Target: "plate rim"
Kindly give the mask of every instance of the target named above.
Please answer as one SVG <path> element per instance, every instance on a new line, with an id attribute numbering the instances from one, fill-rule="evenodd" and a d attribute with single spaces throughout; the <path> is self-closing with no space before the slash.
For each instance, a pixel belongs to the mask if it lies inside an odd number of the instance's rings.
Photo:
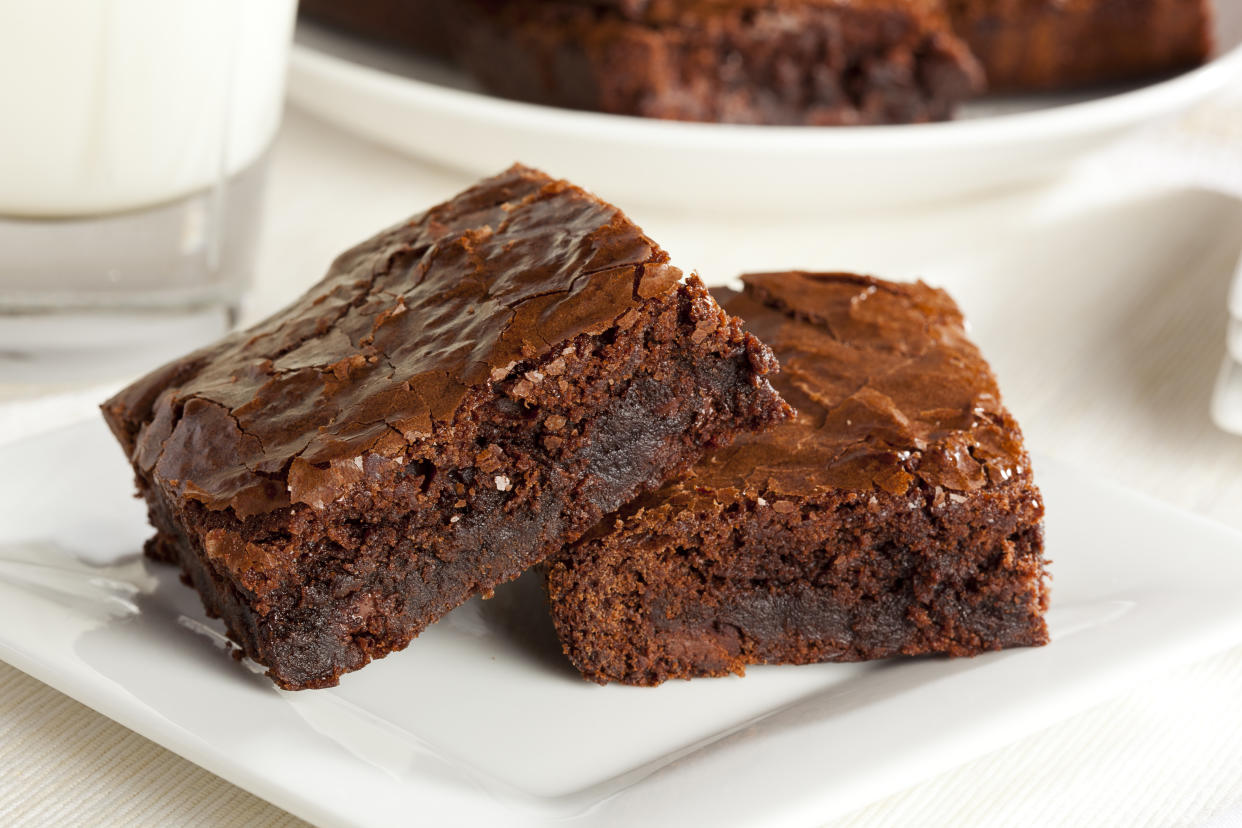
<path id="1" fill-rule="evenodd" d="M 806 153 L 847 152 L 853 154 L 878 153 L 915 144 L 928 152 L 950 148 L 968 148 L 1017 141 L 1036 142 L 1119 128 L 1144 118 L 1170 114 L 1207 97 L 1242 76 L 1242 40 L 1193 69 L 1134 88 L 1091 99 L 1022 112 L 931 123 L 837 127 L 782 126 L 683 122 L 577 110 L 505 99 L 484 92 L 458 89 L 366 65 L 295 40 L 290 57 L 289 95 L 294 102 L 303 105 L 302 84 L 320 77 L 370 87 L 390 98 L 403 100 L 461 117 L 512 124 L 520 123 L 526 128 L 585 139 L 632 140 L 659 147 L 697 146 L 709 151 Z M 299 19 L 297 31 L 310 30 L 380 49 L 384 47 Z"/>

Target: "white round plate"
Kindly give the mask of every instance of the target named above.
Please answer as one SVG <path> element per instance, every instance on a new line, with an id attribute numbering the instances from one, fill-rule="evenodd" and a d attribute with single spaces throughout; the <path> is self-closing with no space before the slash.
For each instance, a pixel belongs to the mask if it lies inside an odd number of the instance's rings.
<path id="1" fill-rule="evenodd" d="M 294 104 L 355 133 L 398 150 L 471 173 L 492 174 L 517 160 L 586 184 L 611 200 L 697 209 L 780 209 L 829 211 L 892 207 L 952 198 L 1050 175 L 1144 122 L 1183 110 L 1242 77 L 1242 1 L 1217 0 L 1217 56 L 1204 66 L 1160 82 L 1081 94 L 990 98 L 966 105 L 956 121 L 932 124 L 864 127 L 783 127 L 685 123 L 577 111 L 510 101 L 480 93 L 463 74 L 438 63 L 300 23 L 291 62 L 289 93 Z"/>

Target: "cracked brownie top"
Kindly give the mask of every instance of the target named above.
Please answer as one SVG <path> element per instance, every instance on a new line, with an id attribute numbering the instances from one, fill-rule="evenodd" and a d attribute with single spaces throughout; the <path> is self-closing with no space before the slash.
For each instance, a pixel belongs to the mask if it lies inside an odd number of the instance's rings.
<path id="1" fill-rule="evenodd" d="M 697 490 L 802 497 L 833 489 L 868 491 L 875 487 L 894 495 L 904 494 L 918 479 L 947 493 L 976 491 L 1029 471 L 1029 462 L 1015 423 L 1003 406 L 996 381 L 975 345 L 967 338 L 959 310 L 948 294 L 922 283 L 897 283 L 851 274 L 794 272 L 744 275 L 745 291 L 720 302 L 727 312 L 746 320 L 749 329 L 780 356 L 781 372 L 772 382 L 798 413 L 797 419 L 761 435 L 746 435 L 700 462 L 689 476 L 650 496 L 652 500 L 668 500 L 678 488 L 691 498 Z"/>
<path id="2" fill-rule="evenodd" d="M 178 496 L 245 517 L 300 503 L 320 507 L 364 474 L 365 456 L 395 455 L 449 423 L 470 391 L 505 377 L 516 361 L 544 356 L 556 342 L 607 329 L 645 299 L 673 289 L 681 275 L 661 249 L 618 210 L 566 182 L 518 165 L 342 254 L 324 279 L 299 300 L 264 322 L 165 366 L 104 403 L 109 422 L 138 468 L 157 477 Z"/>

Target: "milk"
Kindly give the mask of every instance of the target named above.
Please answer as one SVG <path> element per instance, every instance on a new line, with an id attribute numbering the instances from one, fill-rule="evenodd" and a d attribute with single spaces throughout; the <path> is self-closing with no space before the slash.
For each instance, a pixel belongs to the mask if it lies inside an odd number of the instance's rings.
<path id="1" fill-rule="evenodd" d="M 205 189 L 253 164 L 270 142 L 280 119 L 285 64 L 297 0 L 6 0 L 0 3 L 0 217 L 21 218 L 84 216 L 132 210 L 168 202 Z"/>
<path id="2" fill-rule="evenodd" d="M 0 385 L 114 379 L 134 375 L 220 336 L 236 317 L 253 271 L 260 227 L 265 158 L 281 116 L 284 78 L 296 0 L 0 0 Z"/>

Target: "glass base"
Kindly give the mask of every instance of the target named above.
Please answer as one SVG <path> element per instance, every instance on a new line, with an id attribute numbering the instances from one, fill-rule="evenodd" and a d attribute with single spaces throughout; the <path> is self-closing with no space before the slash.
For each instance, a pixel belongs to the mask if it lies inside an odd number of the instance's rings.
<path id="1" fill-rule="evenodd" d="M 0 384 L 124 377 L 154 366 L 219 337 L 233 324 L 241 297 L 250 280 L 255 256 L 267 157 L 208 191 L 147 209 L 101 216 L 55 219 L 0 218 Z"/>

